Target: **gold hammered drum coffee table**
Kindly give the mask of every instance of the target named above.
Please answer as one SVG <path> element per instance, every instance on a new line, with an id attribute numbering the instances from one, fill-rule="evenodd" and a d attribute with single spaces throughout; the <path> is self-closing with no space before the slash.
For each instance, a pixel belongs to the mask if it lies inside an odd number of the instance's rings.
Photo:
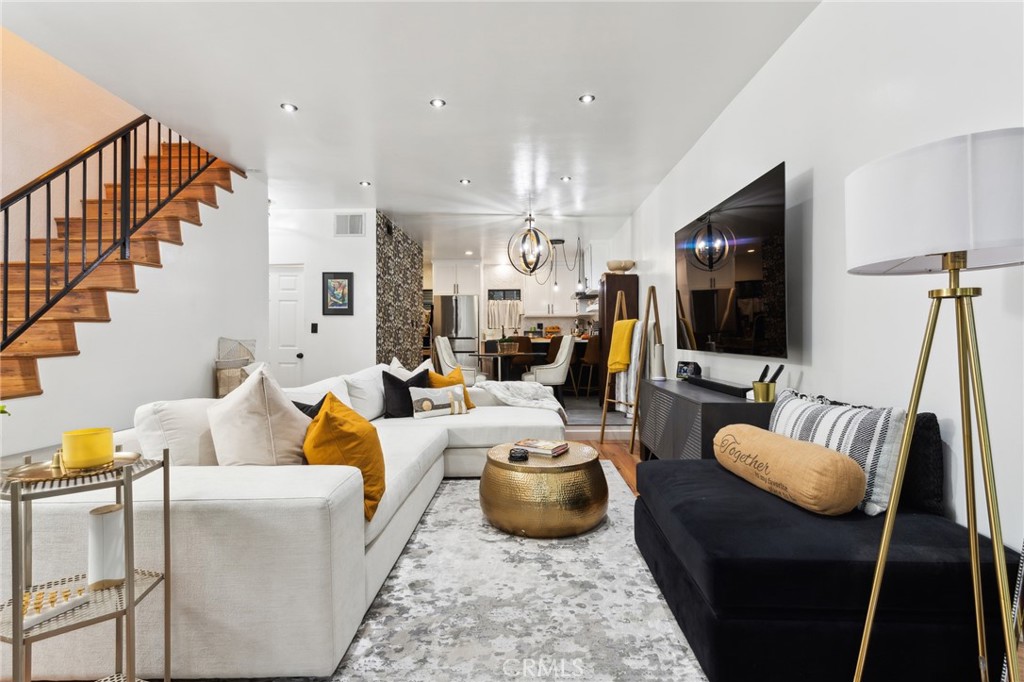
<path id="1" fill-rule="evenodd" d="M 508 462 L 508 454 L 514 444 L 508 443 L 495 446 L 488 451 L 487 459 L 480 481 L 480 503 L 484 515 L 493 526 L 510 534 L 534 538 L 555 538 L 581 534 L 597 526 L 605 517 L 608 505 L 608 487 L 596 450 L 584 444 L 570 441 L 569 451 L 557 458 L 531 454 L 526 462 Z"/>

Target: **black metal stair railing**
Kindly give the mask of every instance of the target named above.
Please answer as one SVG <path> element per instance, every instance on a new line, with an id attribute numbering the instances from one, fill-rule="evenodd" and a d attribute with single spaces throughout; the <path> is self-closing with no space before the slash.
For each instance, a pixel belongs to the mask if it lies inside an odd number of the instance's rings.
<path id="1" fill-rule="evenodd" d="M 131 259 L 131 237 L 215 161 L 216 157 L 144 114 L 2 199 L 0 209 L 2 216 L 2 351 L 60 301 L 69 292 L 114 254 L 125 262 Z M 81 191 L 81 229 L 74 240 L 71 236 L 73 194 Z M 63 235 L 53 235 L 55 218 L 62 209 Z M 109 199 L 105 195 L 104 175 L 114 188 Z M 72 241 L 80 242 L 80 264 L 77 251 L 72 258 Z M 13 290 L 24 284 L 23 301 Z M 98 189 L 95 198 L 89 197 L 93 182 Z M 87 201 L 95 200 L 95 220 Z M 18 253 L 23 235 L 24 263 Z M 105 201 L 110 209 L 108 217 L 103 214 Z M 140 165 L 140 151 L 145 165 Z"/>

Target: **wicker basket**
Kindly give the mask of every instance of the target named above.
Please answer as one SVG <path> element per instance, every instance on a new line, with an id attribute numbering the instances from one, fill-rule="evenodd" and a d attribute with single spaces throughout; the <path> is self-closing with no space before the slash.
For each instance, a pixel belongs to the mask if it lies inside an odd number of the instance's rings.
<path id="1" fill-rule="evenodd" d="M 498 342 L 498 352 L 502 354 L 511 354 L 517 352 L 518 348 L 518 343 L 513 341 L 514 342 Z"/>

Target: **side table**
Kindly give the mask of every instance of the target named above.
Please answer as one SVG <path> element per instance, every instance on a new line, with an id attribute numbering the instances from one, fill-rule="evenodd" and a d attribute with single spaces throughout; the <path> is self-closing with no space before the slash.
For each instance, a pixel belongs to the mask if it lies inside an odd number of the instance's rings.
<path id="1" fill-rule="evenodd" d="M 608 486 L 596 450 L 585 444 L 569 441 L 570 451 L 555 458 L 530 453 L 526 462 L 509 462 L 507 458 L 513 443 L 500 444 L 490 449 L 480 481 L 480 502 L 483 513 L 492 525 L 510 534 L 536 538 L 555 538 L 581 534 L 597 526 L 605 517 L 608 505 Z"/>
<path id="2" fill-rule="evenodd" d="M 170 682 L 170 614 L 171 610 L 169 489 L 168 454 L 165 449 L 163 461 L 145 459 L 135 455 L 117 453 L 113 467 L 99 473 L 71 478 L 20 480 L 5 475 L 0 481 L 0 499 L 10 504 L 12 598 L 0 605 L 0 641 L 13 645 L 12 670 L 14 682 L 29 682 L 31 678 L 31 646 L 34 642 L 112 619 L 116 620 L 116 652 L 114 673 L 100 682 L 125 682 L 137 680 L 135 648 L 136 606 L 159 584 L 164 584 L 164 682 Z M 125 579 L 120 585 L 89 592 L 89 602 L 25 628 L 21 595 L 42 591 L 88 589 L 87 574 L 79 573 L 41 584 L 32 585 L 32 504 L 34 500 L 107 488 L 114 488 L 117 503 L 123 504 Z M 134 523 L 133 480 L 161 469 L 163 477 L 163 573 L 136 568 L 134 556 Z M 48 464 L 33 465 L 42 471 Z"/>

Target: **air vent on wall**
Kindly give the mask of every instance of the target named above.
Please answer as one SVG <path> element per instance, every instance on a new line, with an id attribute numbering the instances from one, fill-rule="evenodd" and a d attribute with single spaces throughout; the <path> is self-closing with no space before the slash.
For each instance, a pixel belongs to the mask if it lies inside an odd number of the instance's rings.
<path id="1" fill-rule="evenodd" d="M 365 232 L 364 225 L 364 216 L 361 212 L 356 214 L 336 214 L 335 219 L 334 237 L 341 237 L 364 236 Z"/>

